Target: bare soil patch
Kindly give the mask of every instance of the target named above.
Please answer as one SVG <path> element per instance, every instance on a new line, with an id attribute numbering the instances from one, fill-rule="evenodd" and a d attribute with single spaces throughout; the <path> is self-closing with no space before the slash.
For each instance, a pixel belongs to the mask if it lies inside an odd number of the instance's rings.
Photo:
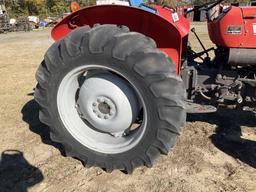
<path id="1" fill-rule="evenodd" d="M 0 192 L 12 192 L 39 191 L 56 192 L 85 191 L 89 192 L 100 191 L 123 191 L 127 192 L 140 191 L 195 192 L 207 191 L 212 192 L 234 191 L 239 192 L 256 192 L 256 120 L 255 115 L 238 111 L 222 110 L 216 114 L 204 115 L 188 115 L 188 121 L 177 144 L 168 156 L 162 156 L 151 169 L 143 167 L 138 169 L 130 176 L 118 171 L 109 174 L 98 168 L 84 168 L 78 160 L 64 157 L 62 146 L 51 141 L 49 137 L 48 127 L 38 121 L 38 106 L 32 96 L 36 81 L 34 75 L 47 49 L 53 42 L 50 37 L 50 29 L 36 32 L 20 33 L 13 33 L 0 35 L 0 149 L 1 156 L 0 163 Z M 195 25 L 198 29 L 199 34 L 208 47 L 213 46 L 208 38 L 205 23 Z M 200 51 L 199 45 L 191 35 L 191 45 Z"/>

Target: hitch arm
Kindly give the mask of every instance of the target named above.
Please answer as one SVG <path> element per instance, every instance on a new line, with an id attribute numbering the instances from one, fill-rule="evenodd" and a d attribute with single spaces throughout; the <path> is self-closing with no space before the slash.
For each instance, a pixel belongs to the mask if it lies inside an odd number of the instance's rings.
<path id="1" fill-rule="evenodd" d="M 197 34 L 194 27 L 193 29 L 192 27 L 191 31 L 195 36 L 198 41 L 203 49 L 204 50 L 203 53 L 206 53 L 207 57 L 209 57 L 209 53 L 207 53 L 211 50 L 206 50 L 206 49 L 202 42 Z"/>
<path id="2" fill-rule="evenodd" d="M 204 60 L 201 56 L 205 54 L 209 55 L 208 54 L 208 52 L 215 50 L 213 47 L 211 48 L 210 48 L 198 53 L 194 53 L 190 55 L 188 55 L 189 58 L 193 60 L 199 57 L 200 57 L 201 60 Z"/>

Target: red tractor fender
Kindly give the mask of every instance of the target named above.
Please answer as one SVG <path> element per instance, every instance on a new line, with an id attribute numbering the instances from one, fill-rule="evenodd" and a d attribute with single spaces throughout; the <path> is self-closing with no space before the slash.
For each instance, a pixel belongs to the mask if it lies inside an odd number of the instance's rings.
<path id="1" fill-rule="evenodd" d="M 153 7 L 157 10 L 160 15 L 154 14 L 144 10 L 132 7 L 116 5 L 103 5 L 101 6 L 97 6 L 87 7 L 79 10 L 71 14 L 66 17 L 53 28 L 52 33 L 52 38 L 55 40 L 59 40 L 63 38 L 67 35 L 73 30 L 79 27 L 86 25 L 92 26 L 95 24 L 109 24 L 124 25 L 128 27 L 132 31 L 141 33 L 155 40 L 157 47 L 166 53 L 173 61 L 176 65 L 177 73 L 181 72 L 180 71 L 181 59 L 185 52 L 187 44 L 189 30 L 190 26 L 188 21 L 184 17 L 180 15 L 172 18 L 172 10 L 155 5 Z"/>

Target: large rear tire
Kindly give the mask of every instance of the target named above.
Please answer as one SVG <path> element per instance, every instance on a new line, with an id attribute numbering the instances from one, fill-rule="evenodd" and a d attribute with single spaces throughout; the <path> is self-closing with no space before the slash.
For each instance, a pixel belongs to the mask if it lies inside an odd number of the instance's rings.
<path id="1" fill-rule="evenodd" d="M 151 167 L 156 159 L 161 154 L 167 154 L 171 147 L 173 147 L 185 121 L 186 113 L 184 107 L 184 98 L 185 92 L 181 78 L 177 76 L 175 66 L 167 55 L 156 48 L 155 41 L 139 33 L 129 31 L 128 27 L 119 27 L 115 25 L 97 25 L 92 28 L 85 26 L 74 31 L 62 40 L 54 43 L 47 52 L 43 61 L 35 75 L 38 82 L 35 92 L 35 100 L 40 104 L 40 120 L 50 127 L 52 140 L 63 144 L 67 156 L 78 157 L 86 166 L 98 166 L 110 172 L 115 169 L 123 170 L 130 174 L 136 167 L 144 165 Z"/>

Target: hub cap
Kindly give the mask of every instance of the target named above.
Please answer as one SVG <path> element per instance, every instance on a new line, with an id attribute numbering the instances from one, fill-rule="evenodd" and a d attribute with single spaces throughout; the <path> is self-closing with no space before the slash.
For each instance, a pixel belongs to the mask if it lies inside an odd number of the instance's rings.
<path id="1" fill-rule="evenodd" d="M 131 87 L 121 78 L 115 75 L 108 73 L 104 73 L 100 74 L 97 74 L 85 80 L 80 90 L 77 105 L 78 103 L 78 110 L 80 113 L 82 118 L 86 120 L 98 130 L 104 132 L 109 133 L 113 135 L 120 133 L 124 133 L 126 129 L 128 129 L 137 117 L 139 110 L 139 105 L 135 94 Z"/>

